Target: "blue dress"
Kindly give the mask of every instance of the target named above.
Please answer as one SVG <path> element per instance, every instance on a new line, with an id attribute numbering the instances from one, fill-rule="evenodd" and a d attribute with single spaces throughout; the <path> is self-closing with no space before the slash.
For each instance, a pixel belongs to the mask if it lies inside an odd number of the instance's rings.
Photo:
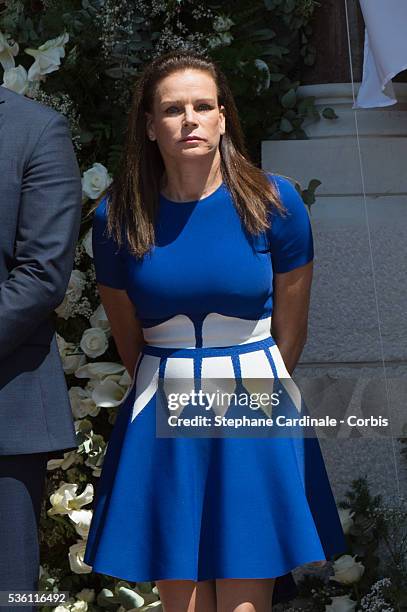
<path id="1" fill-rule="evenodd" d="M 84 559 L 96 572 L 133 581 L 153 581 L 162 579 L 277 578 L 272 602 L 276 603 L 294 592 L 291 569 L 347 551 L 346 543 L 317 437 L 296 436 L 210 435 L 159 435 L 156 430 L 160 381 L 179 379 L 180 387 L 190 378 L 209 388 L 217 377 L 230 392 L 239 384 L 250 391 L 254 379 L 270 380 L 270 388 L 284 387 L 286 394 L 285 410 L 291 415 L 306 414 L 304 403 L 286 369 L 270 330 L 273 301 L 273 273 L 285 273 L 313 260 L 313 240 L 307 210 L 290 180 L 270 173 L 288 213 L 285 218 L 273 211 L 271 229 L 253 238 L 245 231 L 225 183 L 210 195 L 196 201 L 173 202 L 161 195 L 156 230 L 156 243 L 151 253 L 138 260 L 106 236 L 106 199 L 102 200 L 95 212 L 93 224 L 93 248 L 97 282 L 106 286 L 126 290 L 135 307 L 146 342 L 138 359 L 131 386 L 119 408 L 96 491 L 94 510 Z M 219 405 L 209 413 L 227 417 L 237 407 Z"/>

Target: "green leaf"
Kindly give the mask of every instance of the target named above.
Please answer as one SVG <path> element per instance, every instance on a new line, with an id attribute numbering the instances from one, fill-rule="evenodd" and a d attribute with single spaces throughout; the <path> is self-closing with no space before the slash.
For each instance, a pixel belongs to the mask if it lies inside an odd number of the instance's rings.
<path id="1" fill-rule="evenodd" d="M 322 114 L 323 117 L 330 120 L 338 118 L 333 108 L 327 107 L 323 109 Z"/>
<path id="2" fill-rule="evenodd" d="M 115 67 L 109 68 L 104 71 L 106 75 L 114 79 L 119 79 L 123 78 L 123 72 L 122 68 L 117 66 L 118 67 Z"/>
<path id="3" fill-rule="evenodd" d="M 315 190 L 316 190 L 318 186 L 322 184 L 318 179 L 312 179 L 309 183 L 308 188 L 304 190 L 303 190 L 301 194 L 304 202 L 308 207 L 310 211 L 311 205 L 315 203 Z"/>
<path id="4" fill-rule="evenodd" d="M 284 54 L 288 51 L 287 49 L 281 46 L 272 43 L 273 44 L 265 45 L 264 49 L 263 47 L 261 52 L 263 56 L 271 56 L 276 57 L 281 59 L 283 55 Z"/>
<path id="5" fill-rule="evenodd" d="M 289 120 L 283 117 L 280 122 L 280 130 L 285 133 L 289 133 L 293 131 L 293 127 Z"/>
<path id="6" fill-rule="evenodd" d="M 256 41 L 269 40 L 275 37 L 275 35 L 276 35 L 274 31 L 268 28 L 265 28 L 261 29 L 255 30 L 252 36 Z"/>
<path id="7" fill-rule="evenodd" d="M 289 13 L 293 12 L 294 8 L 295 8 L 296 0 L 285 0 L 284 5 L 284 9 L 285 13 Z"/>
<path id="8" fill-rule="evenodd" d="M 139 594 L 135 591 L 129 588 L 121 587 L 118 592 L 118 596 L 121 604 L 127 609 L 140 608 L 144 603 L 144 598 Z"/>
<path id="9" fill-rule="evenodd" d="M 322 183 L 320 180 L 316 179 L 312 179 L 309 183 L 308 188 L 310 190 L 315 191 Z"/>
<path id="10" fill-rule="evenodd" d="M 114 596 L 112 591 L 104 587 L 100 592 L 97 597 L 97 605 L 103 609 L 107 607 L 109 609 L 121 604 L 119 598 Z"/>
<path id="11" fill-rule="evenodd" d="M 315 96 L 308 96 L 304 98 L 303 98 L 299 101 L 297 106 L 298 110 L 299 113 L 303 113 L 307 112 L 308 109 L 313 107 L 315 102 Z"/>
<path id="12" fill-rule="evenodd" d="M 292 108 L 295 106 L 296 100 L 296 94 L 294 89 L 291 89 L 283 95 L 281 99 L 281 103 L 284 108 Z"/>
<path id="13" fill-rule="evenodd" d="M 270 73 L 270 80 L 273 82 L 277 82 L 281 81 L 284 77 L 285 76 L 283 73 L 279 73 L 275 72 L 274 73 Z"/>
<path id="14" fill-rule="evenodd" d="M 294 122 L 297 118 L 297 114 L 294 110 L 290 109 L 286 111 L 283 116 L 290 121 Z"/>

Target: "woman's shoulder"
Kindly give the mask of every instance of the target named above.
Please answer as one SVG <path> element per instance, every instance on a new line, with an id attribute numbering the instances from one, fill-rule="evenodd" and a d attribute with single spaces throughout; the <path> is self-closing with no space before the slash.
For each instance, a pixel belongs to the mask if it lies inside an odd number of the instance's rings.
<path id="1" fill-rule="evenodd" d="M 294 207 L 300 203 L 304 204 L 300 194 L 295 186 L 296 182 L 293 178 L 278 174 L 270 172 L 266 172 L 267 177 L 273 184 L 275 186 L 284 206 L 287 208 Z"/>
<path id="2" fill-rule="evenodd" d="M 99 200 L 96 205 L 94 209 L 94 216 L 98 218 L 100 221 L 100 219 L 105 220 L 107 216 L 108 195 L 104 194 Z"/>

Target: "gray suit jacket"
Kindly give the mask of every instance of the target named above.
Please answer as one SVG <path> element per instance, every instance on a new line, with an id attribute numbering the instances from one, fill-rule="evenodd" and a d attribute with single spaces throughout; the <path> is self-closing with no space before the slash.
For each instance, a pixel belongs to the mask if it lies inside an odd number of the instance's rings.
<path id="1" fill-rule="evenodd" d="M 81 179 L 66 118 L 51 109 L 0 86 L 0 455 L 58 451 L 49 456 L 62 456 L 62 451 L 77 448 L 73 419 L 63 369 L 56 342 L 54 310 L 63 300 L 72 269 L 81 216 Z"/>

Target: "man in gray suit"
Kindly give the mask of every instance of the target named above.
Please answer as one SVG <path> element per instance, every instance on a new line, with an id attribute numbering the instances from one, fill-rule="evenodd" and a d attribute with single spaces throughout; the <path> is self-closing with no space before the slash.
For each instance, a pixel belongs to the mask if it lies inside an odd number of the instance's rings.
<path id="1" fill-rule="evenodd" d="M 37 590 L 39 567 L 38 524 L 48 459 L 77 448 L 76 437 L 66 384 L 55 336 L 54 310 L 63 300 L 70 277 L 81 218 L 81 179 L 66 118 L 53 110 L 0 86 L 0 591 Z M 14 606 L 0 605 L 0 610 L 15 610 Z M 36 610 L 29 606 L 23 609 Z"/>

